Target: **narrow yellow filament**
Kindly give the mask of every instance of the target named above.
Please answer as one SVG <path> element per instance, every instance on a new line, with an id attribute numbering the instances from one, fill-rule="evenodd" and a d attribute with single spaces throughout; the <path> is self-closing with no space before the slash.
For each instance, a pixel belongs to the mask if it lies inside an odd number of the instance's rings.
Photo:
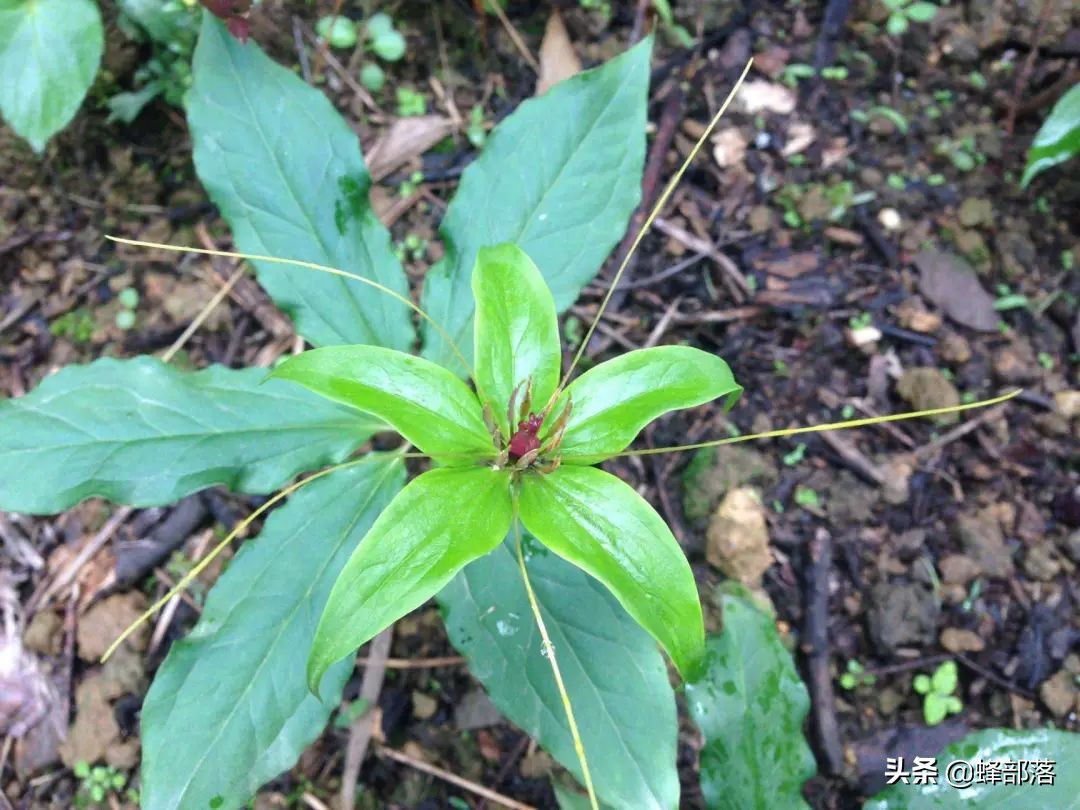
<path id="1" fill-rule="evenodd" d="M 388 295 L 413 310 L 432 326 L 452 349 L 470 379 L 475 379 L 472 368 L 446 330 L 425 311 L 408 298 L 377 282 L 359 275 L 328 266 L 300 260 L 286 259 L 265 255 L 172 245 L 124 238 L 106 234 L 106 238 L 117 243 L 140 247 L 171 251 L 242 259 L 300 267 L 346 278 L 360 282 Z"/>
<path id="2" fill-rule="evenodd" d="M 148 620 L 170 600 L 188 586 L 221 552 L 255 520 L 274 505 L 308 484 L 333 472 L 372 461 L 381 461 L 389 463 L 406 458 L 427 457 L 421 453 L 400 453 L 392 456 L 380 455 L 368 455 L 358 459 L 332 466 L 311 475 L 281 490 L 234 527 L 232 531 L 221 541 L 162 597 L 147 609 L 114 640 L 102 656 L 101 661 L 105 662 L 125 640 L 140 626 Z"/>
<path id="3" fill-rule="evenodd" d="M 721 106 L 701 135 L 682 164 L 666 186 L 636 235 L 629 250 L 619 266 L 613 279 L 589 328 L 580 344 L 571 364 L 548 403 L 545 412 L 549 411 L 567 384 L 582 356 L 617 286 L 642 240 L 681 180 L 685 172 L 696 156 L 727 110 L 747 76 L 753 64 L 753 58 L 747 63 L 738 79 Z"/>
<path id="4" fill-rule="evenodd" d="M 679 452 L 757 440 L 836 430 L 855 428 L 890 422 L 941 415 L 988 407 L 1008 401 L 1023 392 L 1021 388 L 1003 395 L 976 402 L 954 406 L 879 416 L 794 428 L 780 429 L 754 434 L 733 437 L 685 445 L 624 451 L 604 458 L 658 454 L 666 452 Z M 596 454 L 562 456 L 563 462 L 571 461 L 575 458 L 595 458 Z"/>
<path id="5" fill-rule="evenodd" d="M 516 549 L 519 566 L 531 609 L 542 639 L 542 652 L 549 661 L 568 722 L 571 735 L 582 773 L 592 810 L 599 810 L 599 807 L 586 755 L 568 693 L 556 657 L 555 646 L 551 641 L 537 600 L 528 575 L 522 544 L 521 525 L 518 513 L 518 502 L 515 494 L 514 511 L 514 526 Z"/>

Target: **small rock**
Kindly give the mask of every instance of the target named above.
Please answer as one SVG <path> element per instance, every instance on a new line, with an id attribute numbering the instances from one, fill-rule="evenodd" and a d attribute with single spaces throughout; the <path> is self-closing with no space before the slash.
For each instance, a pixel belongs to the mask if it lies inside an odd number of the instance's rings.
<path id="1" fill-rule="evenodd" d="M 797 210 L 804 222 L 827 221 L 835 207 L 834 203 L 826 195 L 824 187 L 820 185 L 814 185 L 809 188 L 799 199 L 796 205 Z"/>
<path id="2" fill-rule="evenodd" d="M 431 696 L 423 692 L 417 691 L 413 691 L 411 697 L 414 716 L 419 719 L 426 720 L 432 717 L 438 709 L 438 701 Z"/>
<path id="3" fill-rule="evenodd" d="M 740 166 L 744 163 L 747 146 L 747 141 L 739 128 L 731 127 L 718 131 L 711 139 L 713 146 L 713 157 L 719 167 L 724 168 L 735 166 Z"/>
<path id="4" fill-rule="evenodd" d="M 1007 578 L 1013 571 L 1013 565 L 1011 551 L 1006 545 L 1000 523 L 993 507 L 988 507 L 976 512 L 961 514 L 956 517 L 952 527 L 954 535 L 967 554 L 985 575 L 996 578 Z"/>
<path id="5" fill-rule="evenodd" d="M 1041 684 L 1039 688 L 1039 696 L 1055 718 L 1062 719 L 1077 708 L 1078 688 L 1074 677 L 1077 677 L 1063 668 Z"/>
<path id="6" fill-rule="evenodd" d="M 879 713 L 883 716 L 888 717 L 895 713 L 900 706 L 904 702 L 904 698 L 898 690 L 888 687 L 886 687 L 877 691 L 877 706 Z"/>
<path id="7" fill-rule="evenodd" d="M 776 480 L 775 463 L 766 455 L 749 447 L 737 446 L 721 446 L 716 448 L 702 450 L 695 454 L 682 476 L 684 509 L 687 519 L 694 521 L 705 521 L 714 511 L 725 493 L 752 482 L 768 486 Z"/>
<path id="8" fill-rule="evenodd" d="M 988 199 L 969 197 L 962 202 L 958 214 L 961 224 L 969 228 L 992 223 L 994 216 L 993 207 Z"/>
<path id="9" fill-rule="evenodd" d="M 1036 356 L 1029 342 L 1025 339 L 1020 338 L 999 349 L 993 355 L 993 369 L 996 375 L 1002 382 L 1010 384 L 1021 384 L 1030 382 L 1038 378 L 1040 371 Z"/>
<path id="10" fill-rule="evenodd" d="M 752 587 L 760 584 L 764 572 L 772 565 L 773 559 L 769 546 L 769 538 L 764 509 L 755 490 L 748 487 L 741 487 L 728 492 L 711 518 L 707 531 L 706 558 L 708 562 L 728 576 Z"/>
<path id="11" fill-rule="evenodd" d="M 897 309 L 897 316 L 901 326 L 916 332 L 927 334 L 936 332 L 942 326 L 942 318 L 939 314 L 930 312 L 916 299 L 906 299 Z"/>
<path id="12" fill-rule="evenodd" d="M 898 554 L 902 557 L 909 559 L 922 552 L 925 544 L 927 532 L 924 529 L 914 528 L 897 535 L 893 539 L 893 546 Z"/>
<path id="13" fill-rule="evenodd" d="M 956 248 L 969 260 L 973 263 L 980 272 L 985 272 L 989 267 L 990 252 L 982 233 L 976 230 L 960 228 L 953 235 Z"/>
<path id="14" fill-rule="evenodd" d="M 910 480 L 914 471 L 914 467 L 910 457 L 895 456 L 880 466 L 886 477 L 882 486 L 882 493 L 886 502 L 893 505 L 898 505 L 908 502 L 910 495 Z"/>
<path id="15" fill-rule="evenodd" d="M 884 230 L 891 232 L 900 230 L 903 226 L 903 221 L 901 216 L 895 208 L 888 207 L 881 209 L 878 215 L 878 220 Z M 884 119 L 874 118 L 875 121 Z"/>
<path id="16" fill-rule="evenodd" d="M 105 753 L 105 760 L 107 764 L 119 770 L 128 771 L 133 770 L 139 763 L 141 746 L 138 737 L 133 737 L 121 742 L 116 742 L 109 746 Z"/>
<path id="17" fill-rule="evenodd" d="M 79 657 L 86 662 L 98 661 L 116 638 L 143 613 L 146 606 L 146 599 L 139 591 L 132 591 L 126 593 L 113 595 L 93 605 L 80 619 L 76 635 Z M 125 644 L 139 651 L 144 650 L 149 638 L 149 626 L 144 624 L 125 640 Z"/>
<path id="18" fill-rule="evenodd" d="M 933 640 L 939 611 L 939 607 L 930 590 L 918 584 L 907 582 L 903 583 L 882 583 L 875 586 L 871 593 L 871 608 L 869 616 L 869 633 L 882 654 L 892 655 L 898 647 L 910 644 L 918 646 L 929 643 Z"/>
<path id="19" fill-rule="evenodd" d="M 939 351 L 943 360 L 956 365 L 960 365 L 967 362 L 971 359 L 972 353 L 970 345 L 966 339 L 956 333 L 951 333 L 944 336 L 938 345 Z"/>
<path id="20" fill-rule="evenodd" d="M 954 22 L 948 26 L 948 36 L 942 48 L 943 53 L 949 56 L 952 61 L 962 64 L 974 64 L 982 57 L 978 37 L 972 27 L 964 23 Z"/>
<path id="21" fill-rule="evenodd" d="M 865 484 L 845 469 L 837 475 L 829 487 L 826 499 L 829 517 L 834 524 L 846 526 L 868 522 L 873 516 L 873 510 L 879 499 L 878 490 Z"/>
<path id="22" fill-rule="evenodd" d="M 527 779 L 536 779 L 547 778 L 554 770 L 555 764 L 553 759 L 545 752 L 537 748 L 522 757 L 519 769 L 522 776 Z"/>
<path id="23" fill-rule="evenodd" d="M 768 206 L 758 205 L 751 209 L 748 216 L 748 223 L 750 228 L 753 233 L 758 234 L 765 233 L 771 230 L 775 224 L 775 218 L 773 212 Z"/>
<path id="24" fill-rule="evenodd" d="M 1054 394 L 1054 401 L 1057 409 L 1065 418 L 1070 419 L 1080 416 L 1080 391 L 1072 390 L 1060 391 Z"/>
<path id="25" fill-rule="evenodd" d="M 959 394 L 954 384 L 944 376 L 939 369 L 932 367 L 915 367 L 906 370 L 897 383 L 897 392 L 917 410 L 925 410 L 956 406 L 960 403 Z M 935 417 L 935 421 L 941 424 L 949 424 L 957 421 L 959 415 L 952 413 Z"/>
<path id="26" fill-rule="evenodd" d="M 76 710 L 75 719 L 69 730 L 67 738 L 59 745 L 59 752 L 63 763 L 70 768 L 78 761 L 93 763 L 103 760 L 110 746 L 120 741 L 120 729 L 115 719 L 113 710 L 102 689 L 103 683 L 101 675 L 89 675 L 76 689 Z"/>
<path id="27" fill-rule="evenodd" d="M 1049 542 L 1041 542 L 1030 546 L 1024 556 L 1023 565 L 1024 572 L 1033 579 L 1040 581 L 1050 581 L 1057 577 L 1061 569 L 1061 564 L 1053 548 L 1053 544 Z"/>
<path id="28" fill-rule="evenodd" d="M 43 610 L 34 614 L 32 619 L 24 634 L 24 644 L 28 649 L 46 656 L 56 656 L 61 653 L 63 646 L 63 621 L 53 610 Z"/>
<path id="29" fill-rule="evenodd" d="M 939 563 L 939 568 L 943 582 L 952 585 L 966 586 L 981 574 L 981 568 L 970 557 L 959 554 L 945 556 Z"/>
<path id="30" fill-rule="evenodd" d="M 755 79 L 744 82 L 742 91 L 735 100 L 735 104 L 742 108 L 748 114 L 752 115 L 762 112 L 773 112 L 782 115 L 787 115 L 793 112 L 796 107 L 798 99 L 794 91 L 786 86 L 763 79 Z"/>
<path id="31" fill-rule="evenodd" d="M 859 179 L 861 184 L 871 189 L 876 189 L 885 183 L 885 175 L 879 170 L 873 167 L 865 167 L 859 171 Z"/>
<path id="32" fill-rule="evenodd" d="M 1027 235 L 1017 230 L 1007 230 L 997 236 L 995 240 L 998 257 L 1001 261 L 1004 271 L 1005 277 L 1009 279 L 1019 279 L 1028 276 L 1037 259 L 1037 252 L 1033 243 Z"/>
<path id="33" fill-rule="evenodd" d="M 454 713 L 454 722 L 459 730 L 471 730 L 499 724 L 503 721 L 502 715 L 484 691 L 477 689 L 466 693 L 456 707 Z"/>
<path id="34" fill-rule="evenodd" d="M 981 636 L 970 630 L 955 628 L 947 628 L 941 632 L 940 641 L 943 648 L 952 653 L 979 652 L 985 648 L 985 643 Z"/>
<path id="35" fill-rule="evenodd" d="M 1068 535 L 1064 541 L 1064 548 L 1069 557 L 1075 562 L 1080 563 L 1080 529 Z"/>

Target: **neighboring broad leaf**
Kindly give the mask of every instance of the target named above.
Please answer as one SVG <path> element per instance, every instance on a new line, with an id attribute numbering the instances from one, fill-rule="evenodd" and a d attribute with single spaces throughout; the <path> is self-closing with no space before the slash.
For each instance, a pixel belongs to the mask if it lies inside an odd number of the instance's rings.
<path id="1" fill-rule="evenodd" d="M 103 27 L 97 4 L 89 0 L 0 0 L 0 113 L 15 133 L 27 140 L 36 152 L 41 152 L 48 140 L 74 117 L 96 75 L 104 45 Z"/>
<path id="2" fill-rule="evenodd" d="M 486 467 L 467 468 L 438 468 L 425 473 L 412 481 L 382 514 L 345 565 L 332 590 L 317 629 L 308 662 L 308 683 L 314 691 L 329 667 L 437 593 L 465 564 L 491 551 L 502 541 L 510 526 L 512 512 L 508 473 Z"/>
<path id="3" fill-rule="evenodd" d="M 1014 810 L 1018 808 L 1043 808 L 1057 810 L 1077 810 L 1080 806 L 1080 770 L 1075 766 L 1080 760 L 1080 734 L 1051 729 L 1014 730 L 1010 729 L 988 729 L 974 733 L 947 747 L 936 756 L 937 774 L 936 784 L 894 784 L 864 805 L 864 810 L 954 810 L 958 808 L 977 808 L 981 810 Z M 1003 784 L 1007 763 L 1011 763 L 1014 774 L 1024 763 L 1027 780 L 1020 784 Z M 1049 767 L 1055 775 L 1050 782 L 1036 782 L 1034 760 L 1051 762 Z M 983 763 L 982 782 L 974 782 L 976 763 Z M 949 784 L 950 764 L 961 761 L 967 764 L 952 766 L 953 779 L 961 782 L 955 786 Z M 984 769 L 987 764 L 1000 766 L 997 770 Z M 906 762 L 902 769 L 910 771 L 912 763 Z"/>
<path id="4" fill-rule="evenodd" d="M 475 395 L 460 379 L 444 368 L 421 358 L 383 347 L 356 345 L 314 349 L 292 357 L 274 370 L 273 377 L 298 383 L 320 395 L 380 417 L 427 455 L 451 454 L 445 463 L 461 465 L 476 464 L 476 458 L 453 458 L 455 454 L 494 455 L 494 446 L 483 420 L 481 407 Z"/>
<path id="5" fill-rule="evenodd" d="M 671 810 L 679 804 L 679 782 L 676 767 L 677 720 L 674 696 L 662 657 L 653 639 L 634 622 L 602 585 L 531 539 L 525 537 L 528 572 L 571 699 L 597 793 L 604 805 L 639 810 Z M 470 673 L 483 683 L 494 703 L 510 720 L 533 737 L 580 781 L 582 777 L 564 711 L 525 592 L 511 539 L 490 554 L 471 563 L 439 595 L 450 640 L 468 659 Z"/>
<path id="6" fill-rule="evenodd" d="M 685 679 L 693 676 L 703 654 L 704 634 L 701 608 L 694 578 L 684 553 L 662 518 L 627 483 L 595 467 L 563 466 L 549 474 L 530 474 L 522 478 L 520 496 L 521 519 L 527 530 L 550 549 L 602 582 L 635 620 L 663 645 Z"/>
<path id="7" fill-rule="evenodd" d="M 375 419 L 283 382 L 264 382 L 265 369 L 232 370 L 218 365 L 198 372 L 182 372 L 148 356 L 129 360 L 101 359 L 87 366 L 70 366 L 45 379 L 34 391 L 22 397 L 0 401 L 0 510 L 44 514 L 58 512 L 94 495 L 138 507 L 168 504 L 196 490 L 220 484 L 239 492 L 263 494 L 276 490 L 300 472 L 344 459 L 382 425 Z"/>
<path id="8" fill-rule="evenodd" d="M 559 412 L 567 400 L 573 401 L 573 411 L 559 451 L 564 462 L 570 464 L 592 464 L 626 448 L 648 423 L 665 413 L 706 403 L 725 396 L 725 406 L 730 407 L 742 391 L 726 362 L 713 354 L 689 347 L 672 345 L 632 351 L 596 366 L 575 380 L 563 393 L 554 412 Z"/>
<path id="9" fill-rule="evenodd" d="M 506 244 L 479 251 L 472 279 L 472 289 L 477 304 L 474 343 L 475 372 L 478 389 L 489 398 L 493 413 L 507 438 L 515 427 L 507 423 L 506 408 L 514 389 L 520 386 L 519 404 L 525 394 L 525 382 L 531 378 L 533 398 L 538 410 L 544 407 L 558 385 L 561 363 L 561 355 L 557 316 L 551 294 L 539 271 L 529 257 L 517 245 Z"/>
<path id="10" fill-rule="evenodd" d="M 1028 159 L 1022 180 L 1022 186 L 1027 186 L 1034 177 L 1043 171 L 1080 153 L 1080 82 L 1059 99 L 1037 133 L 1028 154 Z"/>
<path id="11" fill-rule="evenodd" d="M 199 622 L 187 638 L 174 644 L 157 674 L 142 707 L 142 807 L 146 810 L 243 806 L 262 784 L 292 766 L 306 747 L 321 733 L 331 711 L 338 706 L 343 686 L 352 671 L 352 661 L 335 667 L 324 681 L 322 702 L 308 692 L 305 676 L 306 657 L 319 615 L 335 580 L 353 550 L 404 482 L 405 470 L 400 460 L 374 461 L 335 472 L 304 487 L 270 515 L 260 535 L 242 546 L 210 593 Z"/>
<path id="12" fill-rule="evenodd" d="M 356 135 L 321 92 L 307 85 L 301 78 L 270 60 L 253 41 L 243 46 L 227 32 L 225 25 L 206 13 L 193 62 L 193 85 L 186 99 L 197 174 L 230 225 L 238 251 L 328 265 L 375 281 L 407 297 L 407 279 L 391 248 L 389 231 L 377 221 L 368 201 L 369 178 Z M 298 331 L 314 345 L 372 343 L 405 351 L 413 343 L 412 313 L 403 303 L 361 282 L 298 267 L 254 262 L 259 280 L 278 304 L 296 320 Z"/>
<path id="13" fill-rule="evenodd" d="M 521 247 L 542 271 L 559 310 L 569 307 L 623 234 L 629 218 L 639 202 L 644 152 L 651 38 L 603 66 L 568 79 L 540 98 L 527 100 L 492 132 L 481 155 L 464 173 L 440 230 L 447 247 L 447 257 L 427 274 L 422 298 L 424 309 L 445 327 L 458 346 L 467 350 L 474 305 L 469 280 L 480 248 L 512 241 Z M 450 368 L 454 360 L 442 337 L 425 326 L 424 355 Z"/>
<path id="14" fill-rule="evenodd" d="M 801 785 L 815 773 L 815 761 L 801 730 L 809 708 L 809 698 L 790 654 L 782 643 L 771 619 L 743 598 L 723 594 L 723 630 L 719 636 L 710 636 L 707 642 L 706 671 L 702 678 L 685 686 L 690 715 L 704 735 L 706 742 L 700 753 L 701 787 L 710 810 L 771 810 L 775 808 L 809 807 L 801 797 Z"/>
<path id="15" fill-rule="evenodd" d="M 162 45 L 171 46 L 181 53 L 189 53 L 196 40 L 199 17 L 190 7 L 182 3 L 163 3 L 159 0 L 118 0 L 118 6 L 122 12 L 142 29 L 151 40 Z"/>

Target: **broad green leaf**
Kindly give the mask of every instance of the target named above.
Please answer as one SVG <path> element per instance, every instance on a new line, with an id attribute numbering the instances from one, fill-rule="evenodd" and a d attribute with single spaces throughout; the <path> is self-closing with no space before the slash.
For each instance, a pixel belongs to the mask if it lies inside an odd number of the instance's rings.
<path id="1" fill-rule="evenodd" d="M 193 63 L 193 85 L 186 99 L 197 174 L 231 227 L 238 251 L 328 265 L 378 282 L 401 295 L 408 295 L 406 276 L 392 251 L 389 232 L 378 222 L 367 201 L 370 178 L 360 152 L 357 136 L 323 95 L 292 72 L 272 62 L 253 41 L 242 46 L 216 18 L 206 12 Z M 406 350 L 414 340 L 411 312 L 402 302 L 357 281 L 302 268 L 254 262 L 259 280 L 279 306 L 295 319 L 298 331 L 314 345 L 365 343 Z"/>
<path id="2" fill-rule="evenodd" d="M 626 448 L 647 424 L 665 413 L 706 403 L 723 396 L 726 408 L 732 405 L 743 389 L 736 382 L 726 362 L 713 354 L 689 347 L 672 345 L 632 351 L 596 366 L 572 382 L 563 393 L 555 409 L 557 414 L 569 399 L 573 402 L 573 411 L 559 451 L 565 464 L 593 464 Z"/>
<path id="3" fill-rule="evenodd" d="M 543 544 L 602 582 L 636 621 L 664 646 L 684 678 L 692 677 L 700 663 L 704 645 L 704 633 L 701 609 L 693 574 L 683 552 L 662 518 L 628 485 L 607 472 L 594 467 L 564 466 L 549 474 L 530 474 L 521 481 L 520 510 L 523 525 Z"/>
<path id="4" fill-rule="evenodd" d="M 1022 186 L 1027 186 L 1034 177 L 1043 171 L 1080 153 L 1080 82 L 1071 88 L 1056 104 L 1036 135 L 1028 154 L 1027 164 L 1022 179 Z"/>
<path id="5" fill-rule="evenodd" d="M 502 541 L 510 526 L 512 512 L 508 473 L 484 467 L 468 468 L 438 468 L 425 473 L 412 481 L 380 516 L 346 564 L 332 590 L 317 629 L 308 662 L 308 683 L 314 692 L 329 667 L 437 593 L 467 563 L 491 551 Z"/>
<path id="6" fill-rule="evenodd" d="M 0 0 L 0 113 L 15 133 L 28 141 L 36 152 L 41 152 L 48 140 L 70 122 L 79 108 L 97 72 L 104 45 L 103 27 L 97 4 L 89 0 Z"/>
<path id="7" fill-rule="evenodd" d="M 470 279 L 479 248 L 509 242 L 519 245 L 540 268 L 560 311 L 570 306 L 623 234 L 629 218 L 638 204 L 645 149 L 645 133 L 651 38 L 604 65 L 562 82 L 541 97 L 527 100 L 492 132 L 480 157 L 464 172 L 441 228 L 448 256 L 427 274 L 422 300 L 424 309 L 443 325 L 459 347 L 467 351 L 474 307 Z M 424 355 L 450 368 L 453 359 L 444 339 L 425 325 Z"/>
<path id="8" fill-rule="evenodd" d="M 45 379 L 33 392 L 19 398 L 0 401 L 0 509 L 39 514 L 56 513 L 94 495 L 138 507 L 168 504 L 196 490 L 220 484 L 239 492 L 263 494 L 276 490 L 300 472 L 342 460 L 383 426 L 375 419 L 327 401 L 286 382 L 264 382 L 264 369 L 234 370 L 219 366 L 186 373 L 147 356 L 129 360 L 102 359 L 85 366 L 70 366 Z"/>
<path id="9" fill-rule="evenodd" d="M 444 368 L 418 357 L 382 347 L 357 345 L 329 347 L 311 350 L 290 358 L 271 373 L 273 377 L 296 382 L 320 395 L 382 418 L 423 452 L 433 456 L 450 453 L 449 464 L 476 464 L 476 458 L 452 458 L 453 454 L 494 455 L 494 446 L 483 420 L 481 407 L 475 395 L 460 379 Z"/>
<path id="10" fill-rule="evenodd" d="M 142 707 L 142 807 L 146 810 L 243 806 L 262 784 L 294 764 L 302 752 L 322 731 L 352 670 L 352 661 L 335 666 L 324 681 L 322 702 L 308 691 L 305 676 L 306 656 L 321 610 L 341 569 L 364 535 L 404 483 L 405 469 L 400 460 L 371 461 L 335 472 L 304 487 L 270 515 L 259 537 L 243 545 L 210 593 L 198 624 L 186 639 L 175 643 L 158 672 Z"/>
<path id="11" fill-rule="evenodd" d="M 533 400 L 541 409 L 558 386 L 561 363 L 561 355 L 557 316 L 551 294 L 541 274 L 529 257 L 517 245 L 506 244 L 479 250 L 472 278 L 472 289 L 477 304 L 474 343 L 475 368 L 478 388 L 489 398 L 493 413 L 507 438 L 513 431 L 506 418 L 506 408 L 514 389 L 520 386 L 519 404 L 529 378 L 533 384 Z"/>
<path id="12" fill-rule="evenodd" d="M 159 44 L 176 49 L 179 53 L 190 53 L 190 48 L 194 45 L 198 30 L 199 15 L 189 6 L 183 3 L 163 3 L 159 0 L 118 0 L 119 9 L 143 30 L 150 39 Z"/>
<path id="13" fill-rule="evenodd" d="M 710 810 L 765 810 L 809 807 L 800 795 L 802 784 L 815 773 L 815 761 L 801 731 L 809 706 L 809 698 L 789 652 L 783 645 L 772 620 L 744 598 L 723 594 L 723 632 L 707 640 L 706 674 L 685 688 L 690 714 L 706 740 L 700 754 L 701 787 Z"/>
<path id="14" fill-rule="evenodd" d="M 529 575 L 570 696 L 598 796 L 606 806 L 639 810 L 671 810 L 679 804 L 679 782 L 676 767 L 677 723 L 675 701 L 663 659 L 653 639 L 635 623 L 601 584 L 527 536 L 525 542 Z M 541 639 L 531 613 L 511 538 L 492 553 L 468 565 L 439 595 L 448 634 L 455 647 L 468 659 L 470 673 L 482 682 L 495 705 L 514 723 L 534 738 L 580 781 L 582 774 L 548 659 L 541 654 Z"/>
<path id="15" fill-rule="evenodd" d="M 937 774 L 936 784 L 894 784 L 864 805 L 865 810 L 954 810 L 960 808 L 977 808 L 981 810 L 1079 810 L 1080 801 L 1080 734 L 1051 729 L 1014 730 L 1010 729 L 987 729 L 969 735 L 962 740 L 947 747 L 936 756 Z M 1048 760 L 1053 763 L 1050 767 L 1055 775 L 1052 782 L 1035 782 L 1037 768 L 1031 762 Z M 1004 773 L 1018 773 L 1022 762 L 1026 779 L 1022 784 L 1004 784 Z M 975 782 L 976 768 L 982 767 L 982 780 Z M 911 771 L 909 760 L 901 769 Z M 950 777 L 956 786 L 949 784 Z"/>

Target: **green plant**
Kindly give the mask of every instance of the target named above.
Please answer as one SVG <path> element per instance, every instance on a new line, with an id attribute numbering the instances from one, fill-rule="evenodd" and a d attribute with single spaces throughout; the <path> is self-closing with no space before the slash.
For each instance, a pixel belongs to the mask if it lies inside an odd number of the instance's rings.
<path id="1" fill-rule="evenodd" d="M 850 658 L 846 663 L 845 672 L 840 675 L 840 683 L 843 689 L 850 691 L 855 689 L 860 686 L 872 686 L 876 684 L 876 676 L 870 673 L 866 672 L 862 664 L 858 661 Z"/>
<path id="2" fill-rule="evenodd" d="M 964 172 L 969 172 L 985 162 L 985 156 L 978 150 L 974 136 L 966 136 L 955 139 L 943 139 L 936 144 L 934 150 L 936 154 L 947 156 L 957 169 Z"/>
<path id="3" fill-rule="evenodd" d="M 149 41 L 153 54 L 135 72 L 134 79 L 135 89 L 115 94 L 106 101 L 110 111 L 109 121 L 132 122 L 150 101 L 160 96 L 173 106 L 180 106 L 184 94 L 190 86 L 191 80 L 190 60 L 197 34 L 199 15 L 196 7 L 177 0 L 120 0 L 118 6 L 121 12 L 119 24 L 128 36 L 135 41 Z"/>
<path id="4" fill-rule="evenodd" d="M 128 287 L 121 291 L 118 296 L 118 300 L 120 308 L 115 317 L 115 322 L 118 327 L 123 330 L 129 330 L 134 327 L 136 320 L 136 310 L 139 300 L 138 292 L 133 287 Z"/>
<path id="5" fill-rule="evenodd" d="M 36 152 L 42 152 L 48 140 L 71 121 L 95 79 L 104 49 L 104 27 L 98 6 L 91 0 L 0 0 L 0 113 L 17 135 L 27 140 Z M 136 36 L 148 36 L 155 44 L 154 56 L 136 74 L 137 91 L 117 94 L 109 103 L 113 118 L 131 121 L 148 101 L 163 92 L 172 103 L 178 103 L 189 79 L 184 51 L 193 41 L 193 18 L 185 4 L 174 0 L 120 0 L 121 26 Z M 245 16 L 252 0 L 200 0 L 213 13 L 226 20 L 232 35 L 245 40 L 248 32 Z"/>
<path id="6" fill-rule="evenodd" d="M 65 337 L 77 343 L 85 343 L 91 340 L 95 325 L 92 317 L 85 309 L 76 309 L 62 315 L 54 320 L 49 327 L 51 334 L 57 337 Z"/>
<path id="7" fill-rule="evenodd" d="M 333 48 L 342 49 L 352 49 L 359 40 L 359 30 L 355 21 L 348 17 L 342 16 L 328 16 L 319 19 L 315 28 L 317 35 Z"/>
<path id="8" fill-rule="evenodd" d="M 126 774 L 111 766 L 100 765 L 92 766 L 83 760 L 74 764 L 73 773 L 80 783 L 74 801 L 76 807 L 84 807 L 106 805 L 108 800 L 113 797 L 120 797 L 136 803 L 139 801 L 138 791 L 129 788 L 125 791 L 128 781 Z"/>
<path id="9" fill-rule="evenodd" d="M 1027 187 L 1031 180 L 1047 169 L 1080 154 L 1080 82 L 1060 98 L 1036 134 L 1028 153 L 1027 162 L 1021 182 L 1022 187 Z"/>
<path id="10" fill-rule="evenodd" d="M 886 21 L 886 29 L 892 36 L 900 36 L 907 32 L 910 22 L 925 23 L 932 21 L 938 12 L 938 6 L 933 3 L 909 0 L 882 0 L 890 13 Z"/>
<path id="11" fill-rule="evenodd" d="M 1029 300 L 1026 295 L 1019 293 L 1014 293 L 1008 285 L 1004 284 L 999 284 L 996 288 L 997 296 L 994 301 L 993 306 L 996 311 L 1007 311 L 1015 309 L 1022 309 L 1029 307 Z"/>
<path id="12" fill-rule="evenodd" d="M 396 90 L 397 108 L 398 114 L 403 117 L 424 115 L 426 112 L 426 99 L 423 94 L 408 87 L 398 87 Z"/>
<path id="13" fill-rule="evenodd" d="M 483 107 L 477 103 L 471 108 L 469 116 L 469 123 L 466 134 L 469 141 L 475 148 L 481 148 L 486 140 L 487 136 L 487 131 L 485 127 L 485 120 Z"/>
<path id="14" fill-rule="evenodd" d="M 208 594 L 194 632 L 172 646 L 142 706 L 142 802 L 147 807 L 240 807 L 267 780 L 291 767 L 338 707 L 357 646 L 433 595 L 441 606 L 448 634 L 498 707 L 587 785 L 592 805 L 675 807 L 678 802 L 676 701 L 657 640 L 697 691 L 695 700 L 711 750 L 710 779 L 723 779 L 724 733 L 714 733 L 707 699 L 718 689 L 743 701 L 747 740 L 776 736 L 760 722 L 767 700 L 779 699 L 796 728 L 806 710 L 806 693 L 760 617 L 748 631 L 706 641 L 694 578 L 670 528 L 632 488 L 594 465 L 611 456 L 695 449 L 757 438 L 744 436 L 656 450 L 626 450 L 644 424 L 667 412 L 737 395 L 739 388 L 722 358 L 684 345 L 661 346 L 616 357 L 571 380 L 600 316 L 584 331 L 568 373 L 562 374 L 556 312 L 567 309 L 622 237 L 641 190 L 651 40 L 524 103 L 498 126 L 463 177 L 439 229 L 447 255 L 426 274 L 419 306 L 411 300 L 407 277 L 367 199 L 370 180 L 353 131 L 321 93 L 204 14 L 187 107 L 197 173 L 235 236 L 236 252 L 157 246 L 248 259 L 262 285 L 315 348 L 266 371 L 219 367 L 187 373 L 154 358 L 106 359 L 61 370 L 25 396 L 0 403 L 0 509 L 51 514 L 94 496 L 139 507 L 163 505 L 218 483 L 240 493 L 273 495 L 239 523 L 142 618 L 187 586 L 243 531 L 269 512 L 258 538 L 243 545 Z M 728 690 L 733 649 L 751 636 L 770 649 L 770 680 Z M 356 453 L 389 424 L 405 441 L 394 450 Z M 807 758 L 796 737 L 780 729 L 801 764 L 782 783 L 797 790 Z M 296 115 L 286 129 L 269 113 L 284 104 Z M 422 320 L 420 357 L 407 353 L 417 341 L 414 314 Z M 763 434 L 787 435 L 836 427 L 820 425 Z M 423 470 L 407 484 L 407 458 Z M 684 163 L 645 224 L 669 197 Z"/>
<path id="15" fill-rule="evenodd" d="M 949 660 L 944 662 L 930 675 L 920 673 L 914 677 L 912 684 L 914 690 L 923 697 L 923 707 L 924 719 L 928 725 L 936 725 L 943 721 L 949 714 L 959 713 L 963 708 L 962 700 L 954 694 L 958 687 L 958 669 L 955 661 Z"/>
<path id="16" fill-rule="evenodd" d="M 0 0 L 0 113 L 16 133 L 28 141 L 35 151 L 41 152 L 49 138 L 73 118 L 97 72 L 104 46 L 104 31 L 98 6 L 91 0 Z"/>

